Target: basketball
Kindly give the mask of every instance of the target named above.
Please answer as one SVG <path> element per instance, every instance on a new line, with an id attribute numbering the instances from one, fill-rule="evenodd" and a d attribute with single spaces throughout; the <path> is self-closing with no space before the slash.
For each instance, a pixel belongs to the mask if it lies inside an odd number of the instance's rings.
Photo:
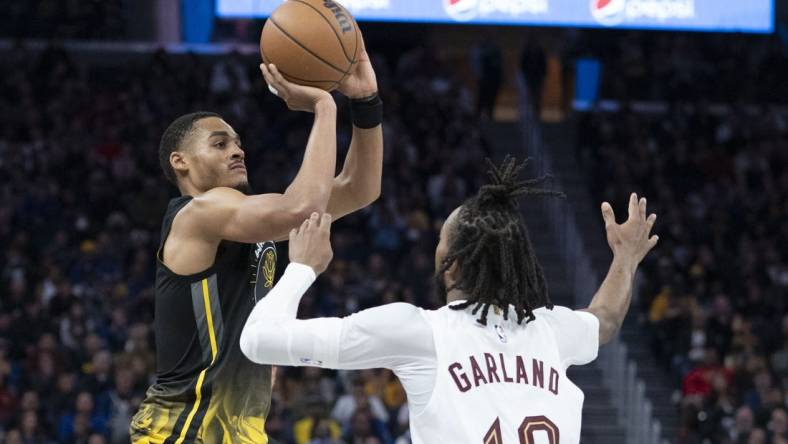
<path id="1" fill-rule="evenodd" d="M 265 64 L 273 63 L 286 80 L 299 84 L 316 87 L 329 91 L 337 88 L 339 84 L 351 71 L 357 62 L 361 46 L 361 36 L 357 24 L 349 11 L 339 4 L 331 0 L 287 0 L 273 11 L 263 27 L 260 44 L 262 59 Z"/>

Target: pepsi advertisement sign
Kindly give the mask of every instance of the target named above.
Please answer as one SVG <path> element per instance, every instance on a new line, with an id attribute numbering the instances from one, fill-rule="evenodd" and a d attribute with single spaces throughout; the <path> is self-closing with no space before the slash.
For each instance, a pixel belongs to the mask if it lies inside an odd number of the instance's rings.
<path id="1" fill-rule="evenodd" d="M 419 22 L 585 27 L 704 31 L 769 33 L 773 31 L 774 21 L 774 0 L 339 0 L 343 5 L 353 13 L 357 20 Z M 266 17 L 284 0 L 216 0 L 216 15 L 223 18 L 244 17 Z"/>

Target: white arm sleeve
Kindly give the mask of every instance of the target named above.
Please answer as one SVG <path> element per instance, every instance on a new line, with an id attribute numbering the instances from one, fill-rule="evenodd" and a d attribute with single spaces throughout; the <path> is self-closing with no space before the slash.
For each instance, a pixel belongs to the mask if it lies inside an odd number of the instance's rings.
<path id="1" fill-rule="evenodd" d="M 574 365 L 584 365 L 596 359 L 599 347 L 599 322 L 595 315 L 587 312 L 572 310 L 566 307 L 556 306 L 552 310 L 540 309 L 537 316 L 542 315 L 550 325 L 554 333 L 562 363 L 565 368 Z"/>
<path id="2" fill-rule="evenodd" d="M 344 318 L 320 318 L 305 320 L 296 319 L 298 303 L 316 276 L 310 267 L 301 264 L 291 263 L 275 287 L 255 306 L 246 323 L 241 335 L 241 349 L 250 360 L 258 363 L 284 365 L 311 365 L 337 369 L 394 368 L 424 357 L 435 358 L 431 327 L 422 316 L 418 308 L 410 304 L 396 303 L 365 310 Z"/>
<path id="3" fill-rule="evenodd" d="M 306 365 L 337 369 L 389 368 L 395 371 L 408 393 L 409 400 L 417 409 L 428 401 L 434 383 L 437 361 L 431 326 L 417 307 L 404 303 L 396 303 L 368 309 L 344 318 L 320 318 L 305 320 L 296 319 L 298 303 L 306 290 L 316 277 L 311 268 L 300 264 L 291 263 L 278 283 L 253 309 L 241 334 L 241 350 L 254 363 L 299 366 Z"/>
<path id="4" fill-rule="evenodd" d="M 290 263 L 279 281 L 263 299 L 257 303 L 246 322 L 240 338 L 240 346 L 243 353 L 253 362 L 264 364 L 295 365 L 316 364 L 330 364 L 336 361 L 336 356 L 340 323 L 338 319 L 322 319 L 314 320 L 314 324 L 319 324 L 320 335 L 309 338 L 309 331 L 305 331 L 301 321 L 296 321 L 298 305 L 303 295 L 316 278 L 314 271 L 308 266 L 296 263 Z M 300 362 L 299 357 L 309 356 L 314 362 Z M 298 357 L 291 354 L 291 349 L 299 350 Z M 306 348 L 311 348 L 307 353 Z"/>

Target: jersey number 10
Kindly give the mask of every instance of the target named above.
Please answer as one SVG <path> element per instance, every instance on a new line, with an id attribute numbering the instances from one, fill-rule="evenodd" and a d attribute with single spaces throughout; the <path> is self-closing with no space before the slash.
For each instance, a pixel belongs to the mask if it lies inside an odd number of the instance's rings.
<path id="1" fill-rule="evenodd" d="M 518 435 L 520 444 L 537 444 L 534 436 L 537 431 L 545 431 L 548 439 L 548 444 L 559 444 L 559 431 L 557 426 L 545 416 L 531 416 L 525 418 L 518 429 Z M 483 444 L 503 444 L 503 441 L 500 422 L 500 418 L 497 418 L 484 437 Z"/>

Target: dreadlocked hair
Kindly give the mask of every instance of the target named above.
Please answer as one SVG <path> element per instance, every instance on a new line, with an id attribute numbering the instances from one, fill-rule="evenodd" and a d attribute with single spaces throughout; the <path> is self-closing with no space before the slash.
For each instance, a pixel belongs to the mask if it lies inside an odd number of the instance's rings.
<path id="1" fill-rule="evenodd" d="M 533 310 L 542 306 L 552 309 L 543 270 L 534 253 L 527 229 L 519 213 L 518 198 L 522 196 L 551 196 L 565 198 L 564 193 L 537 187 L 552 177 L 548 174 L 529 180 L 518 180 L 518 175 L 528 163 L 529 158 L 518 165 L 515 158 L 507 155 L 500 167 L 495 166 L 490 159 L 486 159 L 491 183 L 482 186 L 476 195 L 465 201 L 459 213 L 447 254 L 438 271 L 441 277 L 456 261 L 459 273 L 459 280 L 446 290 L 459 289 L 466 295 L 466 301 L 449 307 L 456 310 L 463 310 L 472 306 L 474 315 L 482 310 L 477 322 L 487 326 L 487 315 L 492 305 L 502 308 L 504 319 L 508 319 L 508 306 L 513 305 L 518 324 L 534 320 Z"/>

